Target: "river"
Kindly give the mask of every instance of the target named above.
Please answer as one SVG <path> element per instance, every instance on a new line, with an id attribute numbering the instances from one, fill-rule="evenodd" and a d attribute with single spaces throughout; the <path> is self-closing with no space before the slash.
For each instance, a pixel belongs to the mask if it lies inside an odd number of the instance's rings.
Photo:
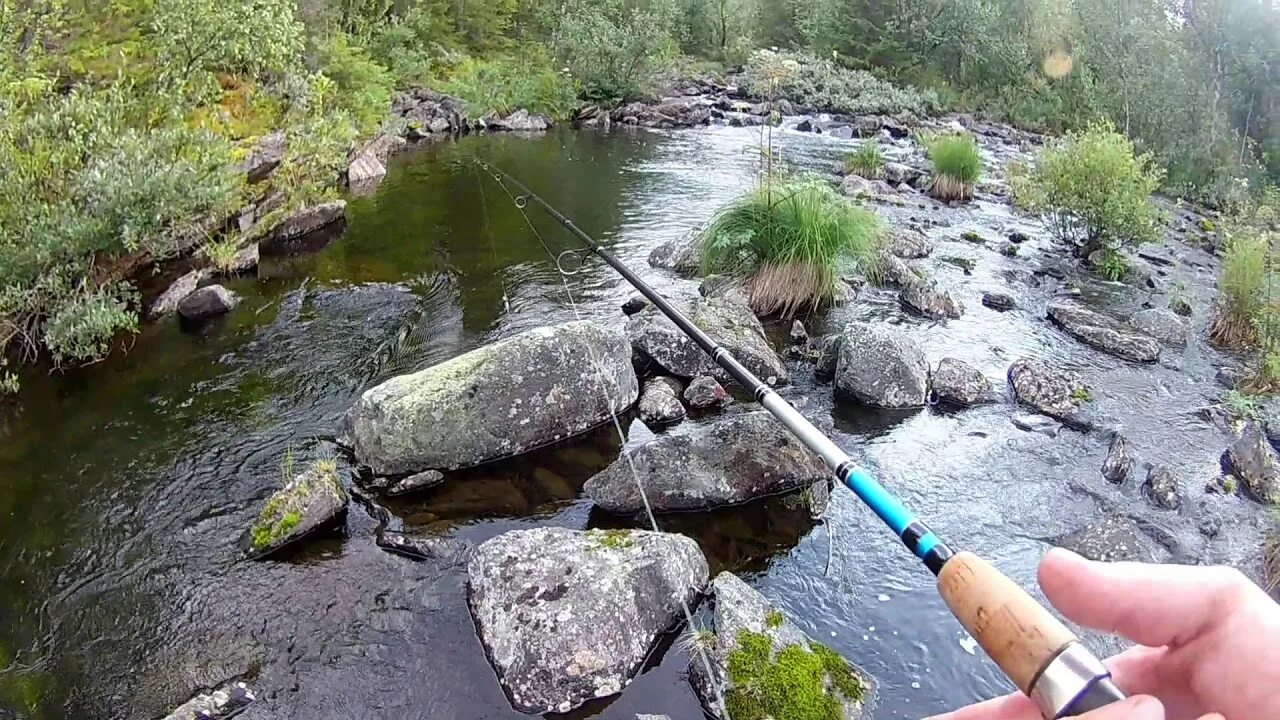
<path id="1" fill-rule="evenodd" d="M 376 548 L 373 519 L 353 503 L 343 532 L 274 561 L 243 561 L 241 538 L 264 498 L 280 486 L 283 459 L 333 455 L 337 419 L 370 385 L 531 328 L 584 315 L 619 326 L 630 287 L 597 261 L 567 279 L 576 309 L 538 236 L 556 252 L 574 246 L 565 232 L 527 206 L 536 237 L 518 206 L 470 160 L 478 155 L 521 178 L 667 294 L 694 295 L 698 285 L 645 262 L 651 248 L 691 230 L 755 181 L 760 131 L 720 127 L 675 132 L 553 132 L 539 138 L 471 137 L 402 154 L 376 194 L 351 200 L 346 235 L 316 253 L 264 259 L 258 276 L 227 283 L 245 301 L 227 317 L 193 332 L 167 321 L 146 326 L 128 350 L 87 369 L 25 377 L 21 403 L 3 416 L 0 501 L 0 718 L 154 718 L 201 689 L 243 675 L 260 696 L 242 718 L 445 718 L 467 720 L 517 719 L 490 669 L 466 607 L 463 570 L 415 563 Z M 1195 335 L 1186 350 L 1167 348 L 1159 364 L 1136 366 L 1086 347 L 1046 322 L 1043 308 L 1055 292 L 1075 285 L 1094 305 L 1122 315 L 1163 294 L 1100 280 L 1069 265 L 1041 227 L 990 196 L 962 209 L 882 208 L 896 222 L 925 221 L 938 250 L 921 264 L 969 308 L 961 319 L 940 324 L 903 314 L 893 293 L 869 288 L 856 302 L 809 319 L 810 332 L 832 331 L 853 317 L 892 323 L 919 342 L 932 363 L 947 355 L 968 361 L 1003 388 L 1005 368 L 1018 357 L 1035 356 L 1082 373 L 1092 389 L 1094 409 L 1128 437 L 1142 459 L 1175 467 L 1187 499 L 1179 512 L 1155 510 L 1133 483 L 1113 487 L 1098 472 L 1107 449 L 1106 434 L 1063 431 L 1055 437 L 1014 428 L 1012 400 L 965 411 L 870 412 L 839 403 L 799 360 L 784 394 L 891 487 L 953 545 L 982 552 L 1023 584 L 1033 585 L 1036 560 L 1050 543 L 1105 517 L 1132 528 L 1137 557 L 1251 565 L 1264 520 L 1257 505 L 1243 498 L 1203 494 L 1230 436 L 1194 412 L 1217 399 L 1216 368 L 1230 361 L 1201 340 L 1217 265 L 1213 257 L 1172 240 L 1150 252 L 1173 259 L 1150 267 L 1164 293 L 1175 287 L 1193 302 Z M 713 569 L 739 572 L 809 632 L 876 676 L 881 685 L 872 718 L 917 718 L 1009 689 L 938 600 L 931 577 L 848 491 L 837 490 L 823 524 L 781 498 L 712 513 L 660 518 L 664 527 L 697 538 Z M 616 457 L 621 443 L 609 426 L 573 443 L 450 477 L 439 489 L 388 505 L 408 529 L 480 541 L 511 529 L 544 525 L 583 527 L 639 525 L 593 511 L 581 484 Z M 655 654 L 648 670 L 619 696 L 573 713 L 574 718 L 630 719 L 637 713 L 701 716 L 683 674 L 689 655 L 676 644 Z M 784 162 L 829 173 L 851 142 L 779 130 Z M 1034 238 L 1013 258 L 958 239 L 968 229 L 997 241 L 1016 228 Z M 1022 309 L 1003 315 L 980 306 L 983 289 L 1004 289 Z M 1063 267 L 1035 289 L 1004 273 Z M 972 275 L 945 258 L 974 260 Z M 781 347 L 789 326 L 769 326 Z M 989 158 L 1005 151 L 984 138 Z M 636 423 L 630 443 L 649 432 Z"/>

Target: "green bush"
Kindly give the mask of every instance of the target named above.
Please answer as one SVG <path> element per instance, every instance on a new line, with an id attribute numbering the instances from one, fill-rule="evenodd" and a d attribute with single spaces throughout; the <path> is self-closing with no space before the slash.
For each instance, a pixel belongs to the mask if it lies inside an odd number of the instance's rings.
<path id="1" fill-rule="evenodd" d="M 1268 255 L 1270 249 L 1267 237 L 1263 233 L 1245 231 L 1233 235 L 1226 240 L 1222 260 L 1218 285 L 1219 294 L 1208 332 L 1210 341 L 1222 347 L 1241 348 L 1252 346 L 1258 342 L 1258 330 L 1255 320 L 1261 317 L 1267 304 Z"/>
<path id="2" fill-rule="evenodd" d="M 455 25 L 448 16 L 446 3 L 436 0 L 432 2 L 418 2 L 403 15 L 372 24 L 369 30 L 366 47 L 371 57 L 391 72 L 399 86 L 432 84 L 447 67 L 463 60 L 462 39 L 457 35 Z"/>
<path id="3" fill-rule="evenodd" d="M 1054 142 L 1037 156 L 1034 168 L 1025 176 L 1012 178 L 1015 200 L 1026 209 L 1043 214 L 1052 230 L 1060 239 L 1077 244 L 1083 257 L 1098 249 L 1135 245 L 1156 238 L 1158 213 L 1150 198 L 1159 185 L 1162 173 L 1146 154 L 1136 155 L 1132 144 L 1127 138 L 1105 127 L 1096 127 L 1082 133 L 1070 134 Z"/>
<path id="4" fill-rule="evenodd" d="M 1125 257 L 1120 253 L 1112 249 L 1105 250 L 1097 269 L 1102 276 L 1112 281 L 1121 281 L 1128 273 L 1129 268 Z"/>
<path id="5" fill-rule="evenodd" d="M 699 238 L 704 272 L 729 274 L 747 279 L 747 288 L 752 307 L 759 313 L 789 316 L 832 299 L 841 267 L 851 260 L 861 272 L 873 277 L 878 274 L 883 256 L 882 225 L 874 213 L 854 205 L 824 182 L 803 180 L 775 185 L 771 183 L 750 192 L 723 209 Z"/>
<path id="6" fill-rule="evenodd" d="M 974 187 L 980 175 L 982 164 L 977 145 L 973 137 L 967 134 L 957 134 L 932 138 L 926 147 L 934 169 L 930 187 L 930 194 L 945 201 L 956 200 L 966 201 L 972 198 Z"/>
<path id="7" fill-rule="evenodd" d="M 443 87 L 443 91 L 467 102 L 467 114 L 474 119 L 493 113 L 503 116 L 522 108 L 531 113 L 544 115 L 558 119 L 568 117 L 577 106 L 577 86 L 567 74 L 555 71 L 547 54 L 538 48 L 528 47 L 523 52 L 489 59 L 466 59 L 455 68 L 451 78 Z"/>
<path id="8" fill-rule="evenodd" d="M 363 47 L 352 44 L 344 34 L 333 34 L 320 47 L 321 72 L 333 82 L 333 90 L 330 96 L 332 104 L 345 110 L 359 131 L 368 133 L 377 128 L 388 116 L 394 83 L 394 79 L 388 70 L 371 59 Z"/>
<path id="9" fill-rule="evenodd" d="M 884 160 L 877 144 L 873 141 L 868 142 L 852 153 L 846 156 L 844 163 L 845 174 L 851 174 L 870 179 L 877 179 L 883 176 Z"/>
<path id="10" fill-rule="evenodd" d="M 44 341 L 57 364 L 98 359 L 106 355 L 111 341 L 119 332 L 137 332 L 137 315 L 129 309 L 131 291 L 123 284 L 74 296 L 55 309 L 44 327 Z"/>
<path id="11" fill-rule="evenodd" d="M 576 0 L 565 4 L 552 40 L 554 55 L 562 61 L 581 85 L 583 96 L 591 101 L 612 104 L 635 98 L 649 93 L 659 74 L 678 53 L 675 37 L 676 4 L 671 0 L 655 0 L 643 8 L 621 0 Z"/>
<path id="12" fill-rule="evenodd" d="M 937 96 L 932 92 L 899 87 L 863 71 L 839 67 L 829 60 L 804 53 L 761 50 L 753 54 L 744 71 L 743 88 L 753 96 L 785 98 L 798 105 L 818 110 L 852 114 L 887 114 L 910 113 L 924 117 L 938 110 Z"/>

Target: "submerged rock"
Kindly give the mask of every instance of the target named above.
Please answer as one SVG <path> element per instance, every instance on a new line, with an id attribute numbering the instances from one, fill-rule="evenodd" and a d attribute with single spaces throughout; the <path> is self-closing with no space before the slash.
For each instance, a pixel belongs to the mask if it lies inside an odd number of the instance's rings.
<path id="1" fill-rule="evenodd" d="M 1001 312 L 1006 312 L 1017 308 L 1015 299 L 1010 295 L 1004 293 L 994 292 L 984 292 L 982 299 L 982 304 L 991 309 Z"/>
<path id="2" fill-rule="evenodd" d="M 638 395 L 638 382 L 631 361 L 631 347 L 621 332 L 587 321 L 578 321 L 557 326 L 538 328 L 476 350 L 415 373 L 396 377 L 366 391 L 346 415 L 344 439 L 360 462 L 379 475 L 394 475 L 430 469 L 448 470 L 468 467 L 517 454 L 580 434 L 632 406 Z"/>
<path id="3" fill-rule="evenodd" d="M 892 229 L 888 237 L 888 249 L 896 257 L 907 259 L 917 259 L 926 257 L 933 252 L 933 245 L 925 235 L 917 230 L 907 229 Z"/>
<path id="4" fill-rule="evenodd" d="M 1129 323 L 1133 328 L 1162 342 L 1182 346 L 1187 343 L 1189 331 L 1188 325 L 1181 317 L 1170 310 L 1156 308 L 1139 311 L 1131 317 Z"/>
<path id="5" fill-rule="evenodd" d="M 1101 470 L 1104 477 L 1112 483 L 1119 484 L 1125 480 L 1133 465 L 1133 459 L 1128 441 L 1117 432 L 1111 442 Z"/>
<path id="6" fill-rule="evenodd" d="M 1251 422 L 1245 425 L 1241 437 L 1228 447 L 1224 457 L 1225 464 L 1242 483 L 1252 496 L 1264 503 L 1271 504 L 1280 503 L 1280 461 L 1261 427 L 1257 423 Z"/>
<path id="7" fill-rule="evenodd" d="M 930 384 L 933 396 L 941 403 L 963 407 L 992 402 L 996 398 L 991 384 L 981 372 L 961 361 L 953 358 L 944 358 L 930 377 Z"/>
<path id="8" fill-rule="evenodd" d="M 1135 561 L 1140 562 L 1151 562 L 1154 558 L 1142 541 L 1142 534 L 1136 523 L 1128 518 L 1119 516 L 1111 516 L 1090 524 L 1055 541 L 1056 545 L 1071 550 L 1088 559 L 1101 562 Z"/>
<path id="9" fill-rule="evenodd" d="M 1157 507 L 1170 510 L 1175 510 L 1182 506 L 1182 497 L 1177 478 L 1167 466 L 1154 466 L 1149 469 L 1147 478 L 1143 486 L 1143 491 L 1147 498 Z"/>
<path id="10" fill-rule="evenodd" d="M 730 403 L 732 399 L 722 385 L 712 377 L 703 375 L 693 379 L 682 395 L 690 407 L 701 410 Z"/>
<path id="11" fill-rule="evenodd" d="M 859 720 L 875 692 L 875 682 L 868 674 L 827 647 L 813 640 L 771 603 L 735 575 L 724 571 L 711 583 L 715 606 L 712 635 L 694 638 L 706 653 L 710 672 L 696 656 L 688 667 L 690 682 L 708 715 L 715 718 L 789 718 L 814 717 Z M 727 716 L 718 703 L 721 697 L 729 708 Z"/>
<path id="12" fill-rule="evenodd" d="M 254 693 L 245 683 L 237 681 L 206 693 L 201 693 L 166 715 L 162 720 L 227 720 L 240 713 L 256 700 Z"/>
<path id="13" fill-rule="evenodd" d="M 438 470 L 428 470 L 413 474 L 395 481 L 386 488 L 385 494 L 392 497 L 405 495 L 442 484 L 446 477 Z"/>
<path id="14" fill-rule="evenodd" d="M 834 376 L 836 394 L 869 405 L 888 408 L 922 407 L 927 399 L 929 367 L 921 351 L 911 340 L 884 327 L 851 322 L 844 330 L 839 341 L 838 358 Z"/>
<path id="15" fill-rule="evenodd" d="M 289 252 L 291 244 L 302 241 L 305 237 L 345 219 L 346 201 L 336 200 L 297 210 L 276 224 L 260 241 L 261 251 L 268 254 Z"/>
<path id="16" fill-rule="evenodd" d="M 964 313 L 964 306 L 949 294 L 938 289 L 934 281 L 917 278 L 903 285 L 899 297 L 903 305 L 926 318 L 937 319 L 958 319 Z"/>
<path id="17" fill-rule="evenodd" d="M 769 345 L 760 322 L 737 291 L 695 299 L 692 309 L 687 315 L 693 323 L 705 331 L 749 370 L 768 384 L 786 383 L 789 377 L 782 360 Z M 649 308 L 629 318 L 626 324 L 626 331 L 634 347 L 647 355 L 672 375 L 687 378 L 709 375 L 723 382 L 729 380 L 728 374 L 690 338 L 676 327 L 668 318 L 655 308 Z"/>
<path id="18" fill-rule="evenodd" d="M 816 378 L 823 382 L 829 382 L 833 380 L 837 369 L 840 349 L 842 342 L 842 335 L 835 334 L 811 341 L 812 351 L 815 361 L 814 373 Z"/>
<path id="19" fill-rule="evenodd" d="M 627 530 L 579 531 L 553 527 L 509 532 L 481 543 L 468 566 L 468 602 L 480 637 L 499 680 L 516 710 L 529 713 L 567 712 L 592 699 L 614 695 L 628 685 L 640 669 L 659 635 L 671 629 L 682 617 L 682 606 L 695 601 L 708 581 L 708 563 L 695 541 L 680 535 Z"/>
<path id="20" fill-rule="evenodd" d="M 1057 436 L 1062 427 L 1061 423 L 1043 415 L 1018 415 L 1011 418 L 1011 422 L 1016 427 L 1027 432 L 1034 432 L 1053 437 Z"/>
<path id="21" fill-rule="evenodd" d="M 432 561 L 442 568 L 458 566 L 467 563 L 474 553 L 474 547 L 467 541 L 455 538 L 418 535 L 400 531 L 395 532 L 380 530 L 376 536 L 376 544 L 384 550 L 419 562 Z"/>
<path id="22" fill-rule="evenodd" d="M 630 316 L 638 313 L 650 306 L 649 300 L 641 295 L 632 295 L 621 307 L 622 311 L 625 315 Z"/>
<path id="23" fill-rule="evenodd" d="M 647 382 L 641 395 L 638 409 L 641 420 L 651 426 L 659 426 L 677 423 L 684 419 L 687 412 L 679 399 L 684 387 L 676 378 L 666 377 L 658 377 Z"/>
<path id="24" fill-rule="evenodd" d="M 1087 428 L 1090 424 L 1083 417 L 1080 406 L 1088 396 L 1087 389 L 1076 374 L 1052 368 L 1042 361 L 1024 358 L 1013 363 L 1008 371 L 1008 378 L 1014 390 L 1018 402 L 1048 416 L 1078 428 Z"/>
<path id="25" fill-rule="evenodd" d="M 196 290 L 182 299 L 177 306 L 177 312 L 185 320 L 196 321 L 227 313 L 238 305 L 240 299 L 236 295 L 220 285 L 210 285 Z"/>
<path id="26" fill-rule="evenodd" d="M 767 412 L 759 411 L 725 418 L 687 434 L 660 436 L 630 452 L 631 462 L 621 456 L 608 467 L 587 481 L 584 490 L 597 506 L 611 512 L 629 514 L 641 511 L 644 505 L 631 469 L 635 468 L 652 509 L 656 511 L 700 510 L 735 504 L 804 487 L 827 478 L 828 472 L 822 460 L 802 444 Z"/>
<path id="27" fill-rule="evenodd" d="M 249 533 L 249 555 L 254 558 L 262 558 L 314 533 L 332 526 L 344 516 L 349 502 L 349 498 L 339 479 L 336 467 L 333 461 L 317 461 L 304 472 L 296 476 L 266 501 Z"/>
<path id="28" fill-rule="evenodd" d="M 1101 314 L 1065 299 L 1052 301 L 1048 308 L 1048 316 L 1067 332 L 1083 342 L 1107 353 L 1128 360 L 1142 362 L 1153 362 L 1159 357 L 1160 345 L 1156 339 L 1122 324 Z"/>

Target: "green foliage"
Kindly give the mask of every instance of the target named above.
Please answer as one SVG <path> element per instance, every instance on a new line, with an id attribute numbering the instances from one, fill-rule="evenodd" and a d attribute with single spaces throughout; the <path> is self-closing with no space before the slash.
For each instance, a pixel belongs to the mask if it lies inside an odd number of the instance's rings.
<path id="1" fill-rule="evenodd" d="M 1052 231 L 1061 239 L 1082 246 L 1081 253 L 1086 255 L 1096 249 L 1138 244 L 1156 238 L 1158 213 L 1150 198 L 1158 185 L 1162 174 L 1145 154 L 1135 155 L 1132 143 L 1123 136 L 1107 128 L 1097 127 L 1081 133 L 1071 134 L 1054 142 L 1037 156 L 1034 170 L 1014 184 L 1015 200 L 1029 210 L 1044 214 Z"/>
<path id="2" fill-rule="evenodd" d="M 157 66 L 179 84 L 190 84 L 195 70 L 221 70 L 255 76 L 266 74 L 280 76 L 296 70 L 303 46 L 303 27 L 296 17 L 294 0 L 248 0 L 241 2 L 221 2 L 217 0 L 155 0 L 151 23 L 151 38 L 156 46 Z"/>
<path id="3" fill-rule="evenodd" d="M 968 200 L 972 198 L 974 186 L 980 176 L 982 164 L 977 145 L 973 137 L 967 134 L 958 134 L 932 138 L 926 147 L 934 168 L 933 176 L 930 186 L 930 192 L 933 196 L 943 200 Z"/>
<path id="4" fill-rule="evenodd" d="M 704 272 L 748 276 L 747 288 L 753 308 L 762 314 L 779 313 L 785 316 L 832 299 L 841 266 L 851 260 L 859 270 L 872 277 L 879 273 L 883 250 L 882 225 L 874 213 L 852 204 L 822 181 L 800 180 L 775 186 L 772 182 L 739 198 L 722 211 L 700 236 Z"/>
<path id="5" fill-rule="evenodd" d="M 775 629 L 781 626 L 784 619 L 782 615 L 779 611 L 774 610 L 767 614 L 765 620 L 765 626 L 770 629 Z"/>
<path id="6" fill-rule="evenodd" d="M 744 73 L 743 86 L 751 94 L 764 97 L 784 97 L 799 106 L 850 114 L 887 114 L 910 113 L 923 116 L 938 110 L 936 94 L 896 86 L 864 71 L 842 68 L 829 60 L 804 53 L 761 50 L 752 55 Z"/>
<path id="7" fill-rule="evenodd" d="M 1090 391 L 1084 387 L 1076 387 L 1072 393 L 1072 398 L 1077 404 L 1091 401 L 1092 397 Z"/>
<path id="8" fill-rule="evenodd" d="M 677 14 L 674 0 L 651 0 L 646 3 L 634 3 L 621 0 L 574 0 L 564 4 L 552 42 L 553 54 L 562 61 L 580 84 L 584 98 L 597 102 L 616 103 L 642 96 L 650 91 L 653 79 L 676 56 L 677 50 L 674 34 L 674 24 Z"/>
<path id="9" fill-rule="evenodd" d="M 524 52 L 482 60 L 468 58 L 456 67 L 451 78 L 443 87 L 443 91 L 467 102 L 467 115 L 474 119 L 491 114 L 506 115 L 515 110 L 523 108 L 532 113 L 559 119 L 568 117 L 577 106 L 577 89 L 571 77 L 553 70 L 549 56 L 539 48 L 529 46 Z"/>
<path id="10" fill-rule="evenodd" d="M 321 71 L 332 83 L 332 89 L 326 96 L 332 107 L 343 111 L 361 132 L 367 133 L 373 130 L 387 117 L 395 80 L 387 69 L 372 60 L 363 48 L 353 44 L 345 35 L 336 34 L 329 37 L 320 48 Z"/>
<path id="11" fill-rule="evenodd" d="M 845 157 L 844 168 L 846 173 L 870 179 L 876 179 L 883 176 L 884 159 L 876 142 L 867 142 L 858 149 Z"/>
<path id="12" fill-rule="evenodd" d="M 1263 233 L 1250 230 L 1245 230 L 1228 237 L 1225 243 L 1218 285 L 1219 293 L 1216 306 L 1208 330 L 1209 340 L 1215 344 L 1230 348 L 1244 348 L 1258 343 L 1258 321 L 1268 309 L 1267 287 L 1270 246 L 1268 239 Z"/>
<path id="13" fill-rule="evenodd" d="M 788 645 L 775 654 L 769 636 L 743 630 L 736 638 L 737 646 L 728 656 L 728 674 L 731 686 L 725 700 L 729 716 L 738 720 L 765 720 L 769 718 L 786 718 L 790 720 L 838 720 L 843 717 L 843 699 L 857 700 L 863 696 L 862 685 L 845 660 L 833 651 L 817 643 L 811 643 L 808 648 L 798 645 Z"/>
<path id="14" fill-rule="evenodd" d="M 203 254 L 214 269 L 220 272 L 228 272 L 231 268 L 239 248 L 236 238 L 232 237 L 217 241 L 212 241 L 205 244 L 203 248 Z"/>
<path id="15" fill-rule="evenodd" d="M 137 332 L 137 317 L 129 308 L 129 292 L 126 287 L 116 286 L 95 291 L 78 293 L 66 299 L 54 309 L 44 328 L 44 341 L 58 364 L 70 361 L 96 360 L 106 355 L 111 341 L 120 332 Z"/>
<path id="16" fill-rule="evenodd" d="M 456 30 L 456 23 L 449 17 L 449 0 L 418 0 L 404 13 L 369 21 L 366 32 L 356 37 L 367 37 L 365 45 L 371 57 L 377 62 L 387 68 L 400 86 L 429 84 L 462 58 L 463 40 Z"/>
<path id="17" fill-rule="evenodd" d="M 1260 420 L 1262 415 L 1262 408 L 1256 397 L 1233 389 L 1225 392 L 1222 397 L 1222 403 L 1229 415 L 1234 418 L 1249 420 Z"/>
<path id="18" fill-rule="evenodd" d="M 1113 281 L 1119 281 L 1124 279 L 1128 272 L 1129 268 L 1128 264 L 1124 256 L 1113 249 L 1108 248 L 1104 250 L 1101 260 L 1097 267 L 1098 272 L 1107 279 Z"/>

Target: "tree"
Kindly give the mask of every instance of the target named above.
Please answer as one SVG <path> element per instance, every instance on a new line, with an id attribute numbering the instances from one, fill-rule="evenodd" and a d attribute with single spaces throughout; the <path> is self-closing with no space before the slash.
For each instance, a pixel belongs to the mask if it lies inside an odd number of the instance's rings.
<path id="1" fill-rule="evenodd" d="M 192 72 L 203 69 L 242 72 L 255 76 L 266 73 L 281 75 L 298 66 L 303 48 L 303 27 L 296 17 L 294 0 L 245 0 L 241 2 L 223 2 L 219 0 L 157 0 L 150 27 L 153 41 L 157 47 L 158 61 L 166 73 L 184 82 Z"/>

